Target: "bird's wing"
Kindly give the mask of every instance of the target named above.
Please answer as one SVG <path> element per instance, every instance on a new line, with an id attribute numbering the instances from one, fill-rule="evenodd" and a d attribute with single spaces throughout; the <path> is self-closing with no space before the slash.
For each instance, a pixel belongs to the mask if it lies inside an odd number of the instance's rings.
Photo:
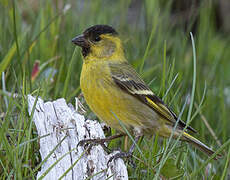
<path id="1" fill-rule="evenodd" d="M 175 124 L 177 120 L 177 116 L 168 108 L 160 98 L 156 96 L 140 77 L 137 73 L 132 66 L 127 63 L 123 63 L 118 65 L 112 64 L 109 65 L 110 67 L 112 78 L 114 82 L 115 82 L 117 86 L 127 93 L 132 95 L 138 99 L 151 108 L 158 114 L 173 125 Z M 178 124 L 179 128 L 183 129 L 186 125 L 183 121 L 180 120 Z M 193 132 L 197 132 L 193 128 L 189 126 L 187 129 L 192 131 Z"/>

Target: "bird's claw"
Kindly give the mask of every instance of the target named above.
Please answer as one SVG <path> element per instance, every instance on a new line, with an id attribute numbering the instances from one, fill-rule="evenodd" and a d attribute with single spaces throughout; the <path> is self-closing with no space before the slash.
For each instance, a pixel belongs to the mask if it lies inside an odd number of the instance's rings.
<path id="1" fill-rule="evenodd" d="M 105 140 L 103 139 L 87 139 L 79 141 L 79 144 L 78 142 L 77 147 L 80 146 L 84 146 L 84 149 L 87 145 L 88 147 L 88 152 L 93 146 L 100 145 L 101 145 L 104 150 L 108 153 L 112 152 L 111 151 L 105 144 Z"/>
<path id="2" fill-rule="evenodd" d="M 130 152 L 120 152 L 116 154 L 111 157 L 110 158 L 107 163 L 107 167 L 109 164 L 110 163 L 114 160 L 114 161 L 118 159 L 119 158 L 123 158 L 121 159 L 125 158 L 129 160 L 128 161 L 133 168 L 137 167 L 136 166 L 136 165 L 131 158 L 132 157 L 132 153 Z"/>

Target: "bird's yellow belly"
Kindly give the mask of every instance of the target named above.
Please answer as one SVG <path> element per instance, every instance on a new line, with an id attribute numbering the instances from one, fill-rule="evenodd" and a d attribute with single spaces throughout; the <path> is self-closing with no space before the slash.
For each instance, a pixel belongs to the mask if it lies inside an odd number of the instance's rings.
<path id="1" fill-rule="evenodd" d="M 125 125 L 127 129 L 138 128 L 144 130 L 149 130 L 153 131 L 159 126 L 158 121 L 158 115 L 151 109 L 140 101 L 137 101 L 134 96 L 128 94 L 118 87 L 111 80 L 107 80 L 102 77 L 107 77 L 100 74 L 100 79 L 96 79 L 93 77 L 99 77 L 95 75 L 96 71 L 91 72 L 93 73 L 88 73 L 86 77 L 82 76 L 81 81 L 81 88 L 87 103 L 91 109 L 99 118 L 99 119 L 103 121 L 110 126 L 120 131 L 124 131 L 121 125 L 121 123 Z"/>

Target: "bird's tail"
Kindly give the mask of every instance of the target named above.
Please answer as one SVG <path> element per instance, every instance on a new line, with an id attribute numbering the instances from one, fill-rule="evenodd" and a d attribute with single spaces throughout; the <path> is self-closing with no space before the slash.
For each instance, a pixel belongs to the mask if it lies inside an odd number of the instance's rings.
<path id="1" fill-rule="evenodd" d="M 207 154 L 209 156 L 213 155 L 214 153 L 214 151 L 203 143 L 194 137 L 185 132 L 183 132 L 182 139 L 183 139 L 188 142 L 192 144 L 203 152 Z M 218 153 L 215 159 L 221 158 L 221 155 L 219 154 Z"/>

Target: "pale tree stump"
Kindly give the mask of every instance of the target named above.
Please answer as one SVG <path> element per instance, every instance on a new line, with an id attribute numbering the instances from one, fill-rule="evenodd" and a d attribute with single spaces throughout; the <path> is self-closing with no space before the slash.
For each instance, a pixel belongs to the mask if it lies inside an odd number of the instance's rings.
<path id="1" fill-rule="evenodd" d="M 48 180 L 57 179 L 61 178 L 68 180 L 90 179 L 99 180 L 107 179 L 124 180 L 128 179 L 127 169 L 122 159 L 118 159 L 112 162 L 107 165 L 109 158 L 117 152 L 107 154 L 100 145 L 93 146 L 88 152 L 83 146 L 77 146 L 78 142 L 85 139 L 100 138 L 106 138 L 100 125 L 97 121 L 89 120 L 85 120 L 84 116 L 78 114 L 74 108 L 68 107 L 65 100 L 63 98 L 52 102 L 45 102 L 39 97 L 35 105 L 36 98 L 28 94 L 28 110 L 30 115 L 33 113 L 33 120 L 36 126 L 39 138 L 40 150 L 42 161 L 45 161 L 37 175 L 37 179 L 41 177 Z M 34 114 L 33 112 L 34 107 Z"/>

